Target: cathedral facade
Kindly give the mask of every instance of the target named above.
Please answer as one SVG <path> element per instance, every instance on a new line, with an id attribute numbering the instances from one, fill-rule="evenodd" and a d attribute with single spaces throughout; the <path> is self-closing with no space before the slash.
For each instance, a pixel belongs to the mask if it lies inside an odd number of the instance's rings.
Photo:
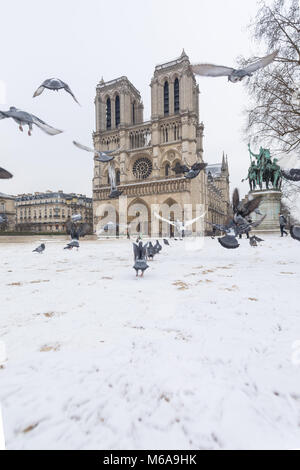
<path id="1" fill-rule="evenodd" d="M 199 117 L 199 89 L 188 57 L 184 51 L 178 59 L 156 66 L 151 82 L 151 121 L 143 122 L 143 105 L 140 93 L 125 76 L 106 82 L 102 79 L 96 89 L 95 107 L 96 117 L 96 130 L 93 135 L 95 149 L 105 151 L 119 149 L 115 156 L 114 163 L 118 188 L 122 193 L 122 200 L 126 199 L 127 218 L 129 222 L 143 213 L 147 220 L 140 227 L 141 232 L 150 234 L 150 223 L 154 222 L 153 215 L 155 211 L 171 220 L 182 219 L 188 206 L 188 217 L 195 217 L 200 212 L 205 211 L 204 230 L 209 233 L 211 229 L 209 222 L 224 223 L 227 217 L 229 202 L 229 179 L 228 162 L 223 155 L 222 163 L 210 165 L 195 178 L 190 180 L 185 178 L 183 174 L 177 174 L 172 170 L 178 164 L 191 165 L 196 162 L 203 162 L 203 136 L 204 126 Z M 95 232 L 105 216 L 109 215 L 109 209 L 104 210 L 105 205 L 115 208 L 117 222 L 119 223 L 120 199 L 109 199 L 110 190 L 108 165 L 95 161 L 93 184 L 93 211 Z"/>

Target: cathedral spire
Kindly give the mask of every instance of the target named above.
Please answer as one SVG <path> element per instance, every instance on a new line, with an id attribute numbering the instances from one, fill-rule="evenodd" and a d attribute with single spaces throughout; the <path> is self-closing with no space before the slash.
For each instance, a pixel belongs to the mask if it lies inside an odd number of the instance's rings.
<path id="1" fill-rule="evenodd" d="M 180 56 L 180 59 L 189 59 L 187 54 L 186 53 L 184 47 Z"/>
<path id="2" fill-rule="evenodd" d="M 226 169 L 225 154 L 223 150 L 222 161 L 222 171 L 225 171 Z"/>

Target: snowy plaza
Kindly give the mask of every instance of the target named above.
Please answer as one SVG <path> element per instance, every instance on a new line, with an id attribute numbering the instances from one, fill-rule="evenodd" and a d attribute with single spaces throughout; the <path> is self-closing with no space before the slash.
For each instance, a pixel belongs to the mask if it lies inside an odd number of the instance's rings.
<path id="1" fill-rule="evenodd" d="M 257 247 L 251 247 L 246 239 L 241 239 L 239 250 L 224 250 L 216 241 L 206 237 L 202 248 L 194 251 L 187 248 L 186 241 L 172 241 L 151 261 L 143 279 L 134 277 L 132 244 L 127 240 L 82 240 L 79 250 L 63 250 L 65 240 L 52 238 L 45 241 L 46 249 L 43 254 L 32 253 L 38 241 L 0 243 L 0 289 L 1 293 L 0 340 L 5 346 L 5 353 L 0 366 L 0 395 L 6 449 L 261 449 L 300 448 L 300 339 L 299 308 L 300 254 L 297 241 L 277 235 L 264 236 L 265 241 Z"/>

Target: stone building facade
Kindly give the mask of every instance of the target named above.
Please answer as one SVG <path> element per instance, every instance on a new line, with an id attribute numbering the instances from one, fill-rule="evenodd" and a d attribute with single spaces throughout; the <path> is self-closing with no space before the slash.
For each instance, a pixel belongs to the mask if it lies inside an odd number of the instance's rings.
<path id="1" fill-rule="evenodd" d="M 229 179 L 228 157 L 223 154 L 222 161 L 223 162 L 215 164 L 210 164 L 206 167 L 206 171 L 208 187 L 208 208 L 207 221 L 211 223 L 223 224 L 226 219 L 230 209 Z M 206 231 L 210 232 L 210 228 Z"/>
<path id="2" fill-rule="evenodd" d="M 182 174 L 177 175 L 172 169 L 177 163 L 191 165 L 196 162 L 203 162 L 203 136 L 204 126 L 199 117 L 199 89 L 188 57 L 184 51 L 178 59 L 156 66 L 151 82 L 151 121 L 143 122 L 143 105 L 140 93 L 125 76 L 105 83 L 103 78 L 97 86 L 95 99 L 96 127 L 93 137 L 95 148 L 102 151 L 119 149 L 114 160 L 118 189 L 123 192 L 122 196 L 127 196 L 128 222 L 141 212 L 131 208 L 138 204 L 146 212 L 148 225 L 141 227 L 142 232 L 149 233 L 149 222 L 153 222 L 153 208 L 166 217 L 166 213 L 158 209 L 161 205 L 171 209 L 167 217 L 171 219 L 182 218 L 185 204 L 191 207 L 190 217 L 195 216 L 200 204 L 206 212 L 205 230 L 210 231 L 209 221 L 217 219 L 220 223 L 226 220 L 229 184 L 228 162 L 220 163 L 221 173 L 209 175 L 203 170 L 197 178 L 188 181 Z M 109 188 L 108 165 L 95 161 L 93 184 L 93 207 L 95 231 L 108 211 L 104 212 L 103 208 L 105 204 L 115 207 L 118 219 L 120 199 L 109 200 Z M 225 200 L 225 204 L 220 203 L 221 193 Z"/>
<path id="3" fill-rule="evenodd" d="M 15 196 L 7 195 L 7 194 L 0 193 L 0 216 L 1 216 L 5 219 L 4 223 L 0 225 L 0 231 L 15 231 L 16 221 Z"/>
<path id="4" fill-rule="evenodd" d="M 92 226 L 93 222 L 92 209 L 92 199 L 80 194 L 67 194 L 62 191 L 54 192 L 48 191 L 43 193 L 37 192 L 30 194 L 23 194 L 16 196 L 16 230 L 22 232 L 26 231 L 39 232 L 65 232 L 65 224 L 70 219 L 72 214 L 82 214 L 82 222 L 87 222 Z"/>

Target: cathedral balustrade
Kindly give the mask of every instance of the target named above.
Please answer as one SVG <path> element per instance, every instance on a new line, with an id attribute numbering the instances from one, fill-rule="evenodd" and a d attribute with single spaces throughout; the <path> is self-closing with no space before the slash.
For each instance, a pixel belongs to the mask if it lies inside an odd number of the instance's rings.
<path id="1" fill-rule="evenodd" d="M 149 147 L 152 145 L 151 139 L 152 137 L 151 126 L 151 122 L 147 122 L 149 123 L 144 123 L 143 125 L 135 126 L 128 130 L 130 150 L 135 149 Z"/>
<path id="2" fill-rule="evenodd" d="M 143 197 L 152 195 L 157 194 L 169 193 L 173 193 L 185 191 L 190 191 L 190 181 L 185 178 L 180 178 L 170 178 L 159 180 L 155 179 L 141 182 L 136 182 L 130 183 L 123 185 L 118 186 L 118 190 L 123 191 L 123 195 L 130 197 Z M 94 194 L 95 200 L 108 200 L 110 192 L 110 187 L 95 187 Z"/>

